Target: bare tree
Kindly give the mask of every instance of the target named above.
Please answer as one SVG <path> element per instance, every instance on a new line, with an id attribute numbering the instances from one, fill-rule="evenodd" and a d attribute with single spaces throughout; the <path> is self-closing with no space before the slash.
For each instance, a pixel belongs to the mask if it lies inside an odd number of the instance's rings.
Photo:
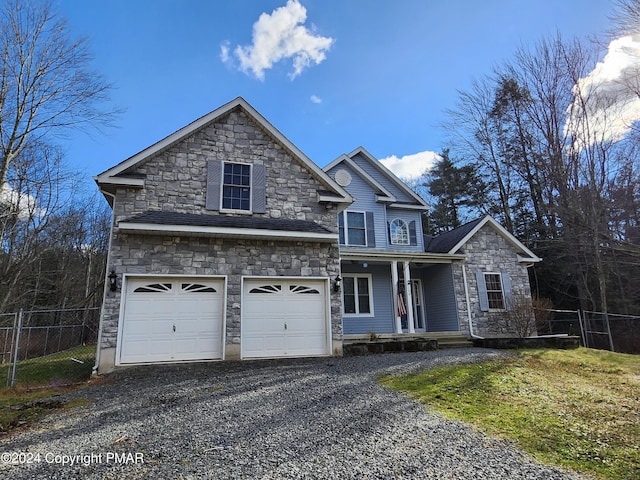
<path id="1" fill-rule="evenodd" d="M 476 83 L 470 92 L 461 92 L 457 107 L 449 112 L 453 154 L 481 166 L 494 190 L 490 198 L 508 228 L 521 236 L 523 221 L 532 223 L 531 234 L 521 237 L 546 261 L 531 270 L 542 285 L 541 294 L 552 297 L 555 303 L 566 308 L 598 309 L 607 312 L 613 304 L 627 311 L 640 311 L 640 301 L 627 298 L 638 280 L 637 271 L 639 250 L 637 240 L 640 192 L 637 142 L 610 134 L 619 123 L 619 96 L 588 77 L 597 62 L 599 53 L 593 45 L 577 40 L 565 41 L 559 35 L 554 38 L 544 39 L 532 48 L 520 48 L 514 61 L 497 69 L 493 75 Z"/>
<path id="2" fill-rule="evenodd" d="M 62 133 L 67 128 L 99 128 L 110 124 L 116 111 L 104 108 L 111 86 L 89 68 L 90 57 L 85 39 L 72 39 L 66 22 L 57 15 L 52 6 L 51 1 L 5 0 L 0 7 L 0 192 L 5 186 L 10 167 L 23 148 L 31 141 L 41 142 L 46 137 Z"/>
<path id="3" fill-rule="evenodd" d="M 610 18 L 612 20 L 613 24 L 611 31 L 612 36 L 616 37 L 622 35 L 626 35 L 637 34 L 640 30 L 640 0 L 615 0 L 614 5 L 615 9 Z"/>

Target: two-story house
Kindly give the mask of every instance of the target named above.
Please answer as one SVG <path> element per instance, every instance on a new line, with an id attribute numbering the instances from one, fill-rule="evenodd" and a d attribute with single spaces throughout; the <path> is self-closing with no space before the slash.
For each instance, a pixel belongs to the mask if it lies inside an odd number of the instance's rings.
<path id="1" fill-rule="evenodd" d="M 120 366 L 153 363 L 231 359 L 342 355 L 343 334 L 450 331 L 470 335 L 472 330 L 492 332 L 491 312 L 504 308 L 509 289 L 516 285 L 529 292 L 525 266 L 538 258 L 489 217 L 425 242 L 419 217 L 428 209 L 426 203 L 362 148 L 343 156 L 322 170 L 242 98 L 238 97 L 95 177 L 96 182 L 113 210 L 105 288 L 97 349 L 96 370 L 102 374 Z"/>
<path id="2" fill-rule="evenodd" d="M 338 214 L 343 300 L 343 330 L 345 338 L 367 335 L 440 332 L 472 336 L 481 335 L 508 334 L 498 319 L 514 291 L 531 299 L 527 267 L 541 260 L 488 215 L 434 238 L 422 234 L 422 217 L 429 210 L 426 202 L 361 146 L 349 154 L 340 156 L 323 169 L 354 198 L 353 203 Z"/>

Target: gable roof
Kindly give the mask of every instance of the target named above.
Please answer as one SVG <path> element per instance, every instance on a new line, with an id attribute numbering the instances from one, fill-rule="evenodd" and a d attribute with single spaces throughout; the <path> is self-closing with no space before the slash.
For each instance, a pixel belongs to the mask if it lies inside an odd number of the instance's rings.
<path id="1" fill-rule="evenodd" d="M 381 191 L 387 198 L 381 198 L 379 200 L 393 202 L 390 206 L 404 208 L 411 207 L 415 208 L 426 209 L 430 208 L 426 201 L 411 189 L 399 178 L 363 147 L 360 146 L 348 154 L 344 154 L 325 166 L 323 170 L 327 172 L 341 163 L 345 163 L 355 170 L 370 184 Z M 367 172 L 359 166 L 352 160 L 356 155 L 360 155 L 370 165 L 414 201 L 410 203 L 398 202 L 396 197 L 392 193 L 376 180 Z"/>
<path id="2" fill-rule="evenodd" d="M 539 262 L 542 260 L 516 238 L 494 219 L 489 215 L 463 225 L 433 238 L 426 248 L 426 252 L 456 254 L 462 247 L 469 240 L 482 228 L 487 224 L 491 227 L 510 244 L 523 255 L 518 255 L 520 262 L 529 263 Z"/>
<path id="3" fill-rule="evenodd" d="M 299 162 L 311 172 L 313 176 L 325 186 L 327 190 L 334 193 L 332 201 L 339 203 L 350 203 L 354 200 L 347 192 L 300 150 L 245 100 L 241 96 L 203 116 L 159 141 L 94 177 L 95 182 L 101 187 L 124 185 L 129 186 L 140 187 L 144 186 L 144 178 L 125 173 L 130 169 L 181 141 L 201 128 L 236 109 L 240 109 L 255 122 L 276 142 L 284 148 Z"/>
<path id="4" fill-rule="evenodd" d="M 378 191 L 380 200 L 383 201 L 394 202 L 398 199 L 387 189 L 353 161 L 351 159 L 348 155 L 344 154 L 323 169 L 327 172 L 332 168 L 340 164 L 344 164 L 354 171 L 372 187 Z"/>

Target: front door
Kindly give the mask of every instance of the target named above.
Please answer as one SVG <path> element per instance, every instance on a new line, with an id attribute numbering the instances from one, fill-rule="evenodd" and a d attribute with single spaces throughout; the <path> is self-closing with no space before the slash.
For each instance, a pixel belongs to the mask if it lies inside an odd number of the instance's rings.
<path id="1" fill-rule="evenodd" d="M 426 331 L 426 317 L 424 308 L 422 284 L 421 279 L 410 279 L 410 285 L 412 294 L 414 323 L 415 331 L 418 332 L 422 332 Z M 408 315 L 404 314 L 401 318 L 403 331 L 408 332 Z"/>

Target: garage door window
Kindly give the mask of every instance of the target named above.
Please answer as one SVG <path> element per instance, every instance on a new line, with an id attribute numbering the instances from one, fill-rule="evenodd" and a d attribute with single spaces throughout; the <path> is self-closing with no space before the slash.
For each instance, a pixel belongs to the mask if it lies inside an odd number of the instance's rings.
<path id="1" fill-rule="evenodd" d="M 182 286 L 182 290 L 186 292 L 209 293 L 215 293 L 217 292 L 215 288 L 209 286 L 198 284 L 189 284 L 183 283 Z"/>
<path id="2" fill-rule="evenodd" d="M 134 290 L 135 293 L 161 293 L 170 291 L 172 287 L 172 283 L 163 283 L 161 284 L 157 283 L 155 284 L 151 284 L 144 286 L 139 287 Z"/>
<path id="3" fill-rule="evenodd" d="M 302 285 L 291 285 L 289 290 L 293 293 L 298 294 L 307 294 L 320 295 L 320 293 L 317 289 Z"/>
<path id="4" fill-rule="evenodd" d="M 250 293 L 265 293 L 267 294 L 280 293 L 282 289 L 282 285 L 277 285 L 273 284 L 271 285 L 264 285 L 252 288 L 249 292 Z"/>

